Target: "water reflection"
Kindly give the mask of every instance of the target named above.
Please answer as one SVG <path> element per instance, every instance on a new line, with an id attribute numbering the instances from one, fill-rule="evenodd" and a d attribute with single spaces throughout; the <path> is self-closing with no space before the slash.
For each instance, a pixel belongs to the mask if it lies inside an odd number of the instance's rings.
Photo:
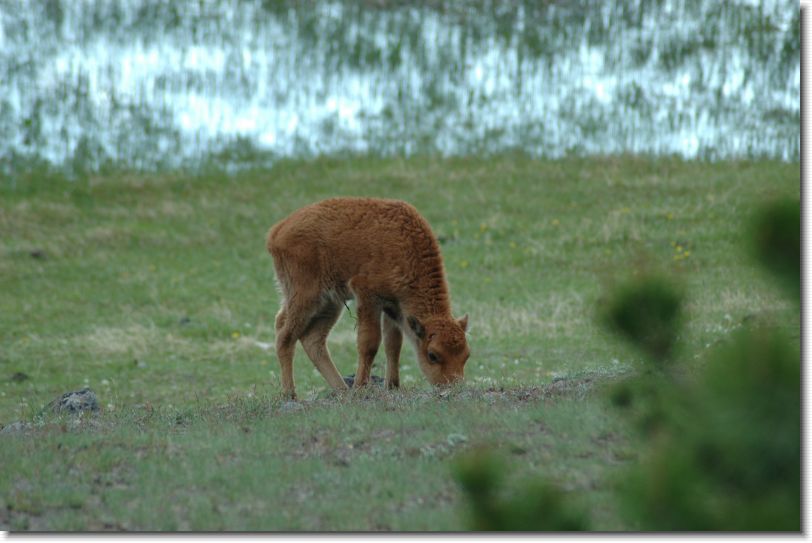
<path id="1" fill-rule="evenodd" d="M 148 169 L 194 164 L 206 156 L 232 165 L 281 156 L 344 152 L 469 154 L 511 149 L 552 157 L 568 153 L 636 152 L 712 158 L 764 156 L 800 160 L 800 12 L 796 2 L 687 0 L 397 2 L 384 0 L 360 2 L 248 2 L 233 0 L 158 3 L 147 0 L 0 0 L 0 166 L 9 173 L 40 160 L 81 172 L 114 165 Z"/>

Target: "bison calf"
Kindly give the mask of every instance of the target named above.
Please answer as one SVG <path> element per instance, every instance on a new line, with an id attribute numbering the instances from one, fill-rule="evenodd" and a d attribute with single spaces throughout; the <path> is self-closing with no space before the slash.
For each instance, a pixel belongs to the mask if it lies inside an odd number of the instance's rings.
<path id="1" fill-rule="evenodd" d="M 272 256 L 283 301 L 276 318 L 276 350 L 280 362 L 282 387 L 285 394 L 295 399 L 295 391 L 292 366 L 296 341 L 300 341 L 319 372 L 334 389 L 347 389 L 346 385 L 331 359 L 325 340 L 339 316 L 344 302 L 354 297 L 357 305 L 357 343 L 359 358 L 354 387 L 360 387 L 368 382 L 373 361 L 383 337 L 387 361 L 386 386 L 391 388 L 399 386 L 398 366 L 403 333 L 414 343 L 420 368 L 433 385 L 447 384 L 462 378 L 469 351 L 466 339 L 467 315 L 456 321 L 451 315 L 449 294 L 438 244 L 427 221 L 410 204 L 395 200 L 364 198 L 335 198 L 306 206 L 274 225 L 268 234 L 267 248 Z"/>

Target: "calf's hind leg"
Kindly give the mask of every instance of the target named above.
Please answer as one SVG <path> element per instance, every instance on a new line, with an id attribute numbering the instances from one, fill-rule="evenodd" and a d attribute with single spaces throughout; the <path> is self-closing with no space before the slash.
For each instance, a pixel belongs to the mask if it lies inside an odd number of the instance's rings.
<path id="1" fill-rule="evenodd" d="M 346 390 L 347 386 L 332 360 L 326 342 L 327 336 L 340 315 L 341 305 L 330 300 L 313 318 L 300 340 L 306 353 L 321 374 L 332 388 L 338 390 Z"/>
<path id="2" fill-rule="evenodd" d="M 281 370 L 281 381 L 283 392 L 286 396 L 292 399 L 296 398 L 293 374 L 293 360 L 295 352 L 296 341 L 300 339 L 318 310 L 318 292 L 295 292 L 289 296 L 276 318 L 276 350 Z"/>
<path id="3" fill-rule="evenodd" d="M 286 311 L 284 302 L 276 316 L 275 322 L 276 338 L 276 351 L 279 361 L 281 374 L 280 379 L 283 392 L 288 398 L 295 399 L 295 389 L 292 364 L 295 344 L 291 347 L 289 339 L 283 339 L 282 331 L 285 327 L 286 317 Z"/>
<path id="4" fill-rule="evenodd" d="M 384 345 L 387 362 L 385 383 L 388 389 L 399 388 L 399 359 L 402 346 L 403 335 L 401 330 L 397 323 L 385 313 L 383 319 L 383 329 Z"/>

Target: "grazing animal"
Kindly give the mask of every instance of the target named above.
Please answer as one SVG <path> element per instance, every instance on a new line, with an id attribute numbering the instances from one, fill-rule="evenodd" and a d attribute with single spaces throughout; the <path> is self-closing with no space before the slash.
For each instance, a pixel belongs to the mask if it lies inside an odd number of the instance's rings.
<path id="1" fill-rule="evenodd" d="M 273 226 L 268 233 L 267 248 L 272 256 L 283 301 L 276 318 L 276 351 L 281 367 L 281 380 L 284 393 L 294 399 L 293 359 L 297 339 L 328 384 L 338 390 L 348 388 L 331 359 L 326 343 L 327 336 L 340 315 L 343 303 L 352 298 L 356 300 L 358 364 L 353 387 L 361 387 L 368 383 L 373 360 L 383 339 L 387 362 L 385 380 L 387 388 L 399 387 L 399 359 L 404 333 L 415 345 L 419 366 L 429 382 L 436 385 L 449 384 L 462 378 L 469 351 L 465 334 L 469 318 L 454 319 L 451 313 L 449 293 L 438 243 L 428 223 L 411 204 L 398 200 L 363 198 L 334 198 L 303 207 Z"/>

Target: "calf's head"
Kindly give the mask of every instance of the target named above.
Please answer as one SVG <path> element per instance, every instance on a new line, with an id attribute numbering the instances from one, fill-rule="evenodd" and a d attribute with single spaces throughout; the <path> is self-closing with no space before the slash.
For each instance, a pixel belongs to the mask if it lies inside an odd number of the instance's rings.
<path id="1" fill-rule="evenodd" d="M 465 334 L 469 318 L 465 316 L 458 320 L 437 318 L 421 322 L 413 316 L 408 316 L 407 323 L 417 340 L 417 350 L 419 366 L 429 382 L 435 385 L 444 385 L 451 384 L 463 378 L 464 374 L 464 366 L 470 353 Z"/>

